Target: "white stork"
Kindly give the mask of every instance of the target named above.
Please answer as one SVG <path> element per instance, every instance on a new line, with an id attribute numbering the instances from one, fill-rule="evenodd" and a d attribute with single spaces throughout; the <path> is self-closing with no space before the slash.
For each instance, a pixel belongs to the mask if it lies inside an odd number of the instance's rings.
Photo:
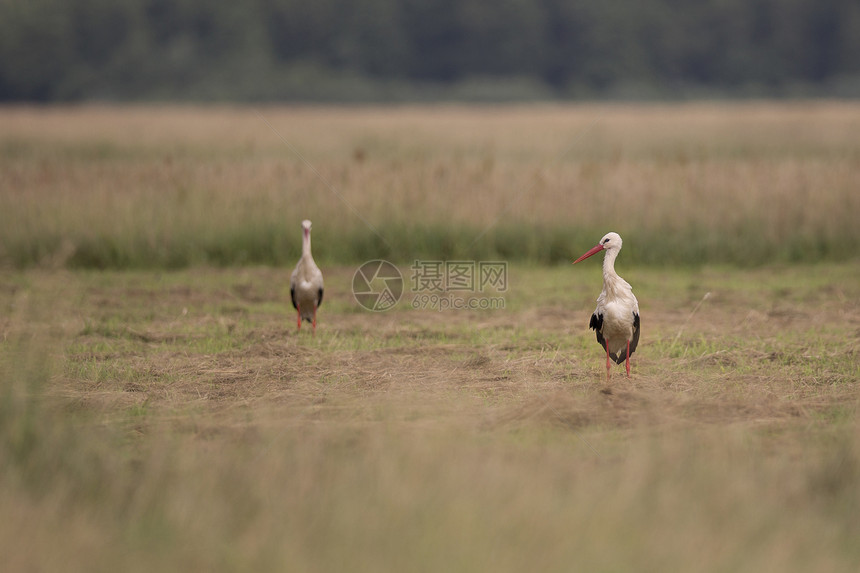
<path id="1" fill-rule="evenodd" d="M 303 233 L 303 240 L 302 255 L 291 275 L 290 287 L 292 304 L 297 311 L 297 326 L 299 330 L 303 319 L 313 324 L 314 336 L 316 324 L 316 312 L 322 301 L 324 290 L 322 273 L 315 263 L 311 253 L 311 221 L 305 219 L 302 223 Z"/>
<path id="2" fill-rule="evenodd" d="M 597 300 L 597 306 L 590 320 L 589 327 L 595 330 L 597 340 L 606 351 L 607 382 L 610 376 L 610 358 L 618 364 L 625 360 L 627 377 L 630 378 L 630 355 L 636 350 L 640 335 L 640 319 L 638 302 L 632 291 L 632 287 L 614 271 L 614 263 L 622 246 L 622 239 L 617 233 L 611 232 L 603 237 L 598 244 L 574 261 L 575 264 L 601 251 L 605 251 L 603 266 L 603 289 Z"/>

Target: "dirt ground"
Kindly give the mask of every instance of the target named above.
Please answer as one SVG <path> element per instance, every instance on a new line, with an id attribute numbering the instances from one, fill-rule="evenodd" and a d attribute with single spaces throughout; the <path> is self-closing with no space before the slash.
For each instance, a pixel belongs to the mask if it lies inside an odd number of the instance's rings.
<path id="1" fill-rule="evenodd" d="M 144 404 L 151 409 L 168 411 L 193 405 L 212 411 L 262 407 L 286 407 L 314 415 L 341 402 L 397 398 L 407 402 L 450 401 L 450 407 L 470 404 L 481 424 L 516 424 L 528 419 L 577 426 L 630 427 L 641 423 L 768 424 L 810 418 L 856 399 L 858 334 L 860 325 L 855 286 L 844 281 L 856 271 L 843 265 L 822 289 L 816 282 L 779 287 L 805 271 L 787 271 L 759 290 L 750 287 L 757 273 L 704 271 L 689 279 L 655 271 L 637 271 L 640 281 L 648 285 L 640 297 L 643 320 L 642 343 L 633 358 L 633 377 L 626 380 L 622 366 L 615 367 L 609 385 L 603 378 L 603 354 L 586 325 L 593 305 L 588 294 L 600 287 L 591 274 L 583 277 L 564 269 L 514 269 L 505 309 L 491 311 L 413 310 L 408 290 L 398 306 L 387 312 L 368 312 L 358 305 L 348 287 L 353 268 L 331 268 L 316 337 L 307 322 L 299 332 L 284 288 L 287 273 L 280 269 L 200 270 L 175 273 L 55 273 L 27 275 L 23 282 L 39 283 L 48 297 L 51 289 L 72 293 L 71 301 L 58 298 L 49 328 L 60 324 L 69 341 L 63 350 L 62 371 L 53 392 L 104 412 Z M 6 284 L 6 304 L 19 309 L 26 287 L 14 282 Z M 5 317 L 4 336 L 24 325 L 14 313 Z"/>

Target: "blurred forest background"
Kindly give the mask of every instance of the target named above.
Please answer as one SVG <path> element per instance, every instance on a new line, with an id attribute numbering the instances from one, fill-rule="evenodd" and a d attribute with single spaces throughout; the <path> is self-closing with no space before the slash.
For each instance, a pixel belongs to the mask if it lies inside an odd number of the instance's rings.
<path id="1" fill-rule="evenodd" d="M 608 98 L 621 99 L 676 99 L 701 97 L 859 97 L 860 87 L 860 4 L 855 0 L 503 0 L 251 0 L 244 2 L 221 0 L 0 0 L 0 101 L 176 101 L 431 101 L 445 99 L 487 101 Z"/>

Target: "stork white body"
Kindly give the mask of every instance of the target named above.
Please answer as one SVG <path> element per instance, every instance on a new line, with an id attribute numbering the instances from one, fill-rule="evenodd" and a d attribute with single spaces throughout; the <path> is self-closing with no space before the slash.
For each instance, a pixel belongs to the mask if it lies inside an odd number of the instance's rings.
<path id="1" fill-rule="evenodd" d="M 614 264 L 623 244 L 621 238 L 617 233 L 611 232 L 603 237 L 598 244 L 576 260 L 574 264 L 583 260 L 601 251 L 605 251 L 603 266 L 603 289 L 597 300 L 597 306 L 590 320 L 589 327 L 595 330 L 597 340 L 606 351 L 607 381 L 610 375 L 611 360 L 618 364 L 625 362 L 627 376 L 630 376 L 630 355 L 637 349 L 640 333 L 640 322 L 638 302 L 632 291 L 632 287 L 615 272 Z"/>
<path id="2" fill-rule="evenodd" d="M 311 221 L 305 219 L 302 223 L 303 233 L 303 242 L 302 255 L 291 275 L 291 297 L 292 303 L 297 312 L 297 328 L 300 329 L 303 319 L 311 323 L 315 334 L 317 308 L 321 305 L 324 291 L 323 275 L 315 263 L 311 251 Z"/>

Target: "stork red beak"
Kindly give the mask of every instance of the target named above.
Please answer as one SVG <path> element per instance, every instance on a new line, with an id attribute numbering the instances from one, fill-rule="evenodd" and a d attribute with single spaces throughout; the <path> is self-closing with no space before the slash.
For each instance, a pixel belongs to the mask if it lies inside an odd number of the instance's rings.
<path id="1" fill-rule="evenodd" d="M 598 244 L 585 253 L 572 263 L 575 264 L 587 258 L 588 258 L 601 251 L 605 249 L 602 244 Z"/>

